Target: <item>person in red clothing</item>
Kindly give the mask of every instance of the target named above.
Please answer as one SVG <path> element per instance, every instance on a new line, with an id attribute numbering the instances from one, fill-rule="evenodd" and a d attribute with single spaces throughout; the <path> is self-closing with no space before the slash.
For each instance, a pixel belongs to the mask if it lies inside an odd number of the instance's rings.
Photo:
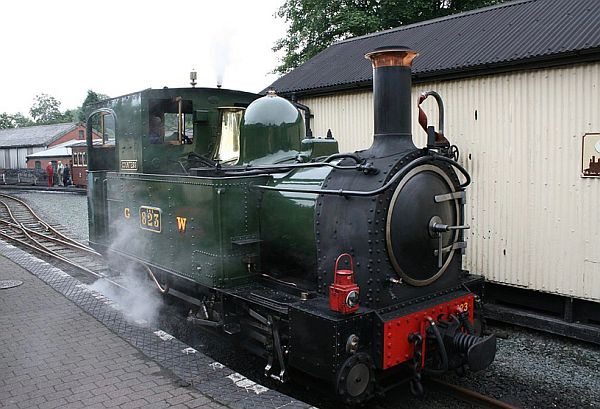
<path id="1" fill-rule="evenodd" d="M 46 169 L 48 176 L 48 186 L 51 187 L 53 186 L 53 170 L 52 163 L 49 163 Z"/>

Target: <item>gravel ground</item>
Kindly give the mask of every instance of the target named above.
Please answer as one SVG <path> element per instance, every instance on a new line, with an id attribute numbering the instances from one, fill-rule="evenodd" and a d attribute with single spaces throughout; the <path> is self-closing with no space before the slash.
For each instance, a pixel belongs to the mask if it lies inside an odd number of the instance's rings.
<path id="1" fill-rule="evenodd" d="M 498 340 L 498 349 L 495 362 L 487 370 L 460 378 L 454 375 L 447 375 L 444 379 L 523 408 L 600 408 L 600 346 L 593 345 L 517 327 L 495 324 L 490 330 L 506 334 L 507 338 Z M 336 408 L 339 404 L 329 399 L 325 394 L 295 385 L 280 387 L 262 378 L 263 360 L 256 358 L 213 336 L 202 335 L 189 329 L 182 318 L 168 319 L 163 314 L 161 321 L 165 330 L 192 344 L 199 350 L 250 378 L 319 407 Z M 87 200 L 85 196 L 65 193 L 20 192 L 16 195 L 26 200 L 43 216 L 61 224 L 79 240 L 87 241 L 88 228 L 87 219 Z M 470 408 L 474 406 L 449 398 L 440 392 L 428 391 L 423 401 L 411 397 L 406 387 L 400 387 L 382 397 L 368 403 L 367 408 Z"/>
<path id="2" fill-rule="evenodd" d="M 498 339 L 498 348 L 495 362 L 487 370 L 477 373 L 471 373 L 461 378 L 451 374 L 445 377 L 446 381 L 460 385 L 522 408 L 600 408 L 600 346 L 585 343 L 514 326 L 496 324 L 489 328 L 494 332 L 507 334 L 507 339 Z M 421 402 L 410 398 L 408 407 L 421 408 L 451 408 L 456 406 L 446 403 L 442 395 L 434 394 Z"/>
<path id="3" fill-rule="evenodd" d="M 3 193 L 9 194 L 22 199 L 29 203 L 39 216 L 55 223 L 57 223 L 64 227 L 64 231 L 69 232 L 72 237 L 87 244 L 88 236 L 88 228 L 87 197 L 84 195 L 66 192 L 40 192 L 9 190 L 3 190 Z"/>

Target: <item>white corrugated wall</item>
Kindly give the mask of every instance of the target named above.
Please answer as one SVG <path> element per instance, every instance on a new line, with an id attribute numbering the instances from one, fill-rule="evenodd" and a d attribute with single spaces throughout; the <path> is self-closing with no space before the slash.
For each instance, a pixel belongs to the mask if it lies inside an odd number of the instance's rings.
<path id="1" fill-rule="evenodd" d="M 484 274 L 489 280 L 521 287 L 600 301 L 600 179 L 580 178 L 582 137 L 585 133 L 600 132 L 600 62 L 558 68 L 533 70 L 467 79 L 414 85 L 413 100 L 423 91 L 433 89 L 442 94 L 446 107 L 446 136 L 461 149 L 460 161 L 472 174 L 474 183 L 470 186 L 467 216 L 471 225 L 465 267 L 474 272 Z M 312 109 L 315 116 L 313 128 L 315 135 L 324 135 L 330 127 L 343 152 L 370 146 L 373 127 L 372 92 L 356 92 L 305 99 L 301 101 Z M 416 125 L 416 105 L 413 114 L 413 134 L 417 146 L 425 145 L 425 133 Z M 430 114 L 430 122 L 437 123 L 433 98 L 429 98 L 424 105 Z"/>

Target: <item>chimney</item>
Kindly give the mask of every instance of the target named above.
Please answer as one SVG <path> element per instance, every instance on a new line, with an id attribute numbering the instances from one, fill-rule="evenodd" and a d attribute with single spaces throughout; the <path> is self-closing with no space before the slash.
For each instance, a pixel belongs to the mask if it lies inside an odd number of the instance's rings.
<path id="1" fill-rule="evenodd" d="M 414 50 L 400 46 L 380 47 L 364 56 L 371 61 L 373 68 L 374 132 L 374 141 L 371 149 L 383 153 L 392 153 L 416 148 L 412 141 L 411 128 L 411 67 L 413 59 L 418 55 Z"/>

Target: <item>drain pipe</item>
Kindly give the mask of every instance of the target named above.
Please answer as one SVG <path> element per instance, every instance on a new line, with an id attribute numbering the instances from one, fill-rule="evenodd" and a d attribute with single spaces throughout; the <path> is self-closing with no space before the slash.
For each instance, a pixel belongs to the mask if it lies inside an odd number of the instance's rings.
<path id="1" fill-rule="evenodd" d="M 297 97 L 295 93 L 293 93 L 291 99 L 292 103 L 299 109 L 303 111 L 304 111 L 304 115 L 306 132 L 306 138 L 308 139 L 312 139 L 313 137 L 313 133 L 312 133 L 310 121 L 314 116 L 311 112 L 309 107 L 305 105 L 298 102 L 297 101 Z"/>

